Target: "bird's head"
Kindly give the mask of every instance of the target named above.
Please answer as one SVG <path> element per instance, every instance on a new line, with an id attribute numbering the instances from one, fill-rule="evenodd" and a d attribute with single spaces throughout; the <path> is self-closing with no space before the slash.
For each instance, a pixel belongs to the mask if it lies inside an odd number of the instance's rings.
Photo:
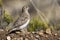
<path id="1" fill-rule="evenodd" d="M 26 6 L 22 7 L 22 12 L 24 12 L 29 10 L 29 6 Z"/>

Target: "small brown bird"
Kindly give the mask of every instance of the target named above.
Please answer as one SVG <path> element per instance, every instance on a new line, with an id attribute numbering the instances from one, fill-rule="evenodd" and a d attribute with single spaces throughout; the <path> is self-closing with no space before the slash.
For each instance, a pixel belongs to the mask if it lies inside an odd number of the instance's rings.
<path id="1" fill-rule="evenodd" d="M 9 33 L 13 31 L 22 29 L 26 27 L 28 26 L 26 25 L 28 25 L 30 20 L 30 16 L 29 11 L 28 13 L 29 7 L 28 6 L 24 6 L 22 9 L 22 13 L 20 15 L 16 20 L 10 30 L 8 31 Z"/>

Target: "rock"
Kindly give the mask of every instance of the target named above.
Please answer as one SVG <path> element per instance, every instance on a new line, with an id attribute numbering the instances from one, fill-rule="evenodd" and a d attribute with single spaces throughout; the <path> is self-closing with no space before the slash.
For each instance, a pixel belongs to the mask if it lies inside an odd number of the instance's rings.
<path id="1" fill-rule="evenodd" d="M 56 36 L 59 34 L 55 33 L 55 37 Z"/>
<path id="2" fill-rule="evenodd" d="M 60 38 L 58 38 L 59 40 L 60 40 Z"/>
<path id="3" fill-rule="evenodd" d="M 46 31 L 47 34 L 51 34 L 51 29 L 49 28 L 47 28 Z"/>
<path id="4" fill-rule="evenodd" d="M 0 39 L 2 40 L 6 40 L 6 32 L 2 29 L 0 29 Z"/>
<path id="5" fill-rule="evenodd" d="M 31 32 L 34 34 L 36 32 Z"/>
<path id="6" fill-rule="evenodd" d="M 37 36 L 36 34 L 36 38 L 39 38 L 38 34 Z"/>
<path id="7" fill-rule="evenodd" d="M 7 36 L 7 40 L 11 40 L 11 37 L 9 36 Z"/>
<path id="8" fill-rule="evenodd" d="M 39 35 L 44 36 L 43 32 L 45 31 L 42 30 L 38 32 Z"/>
<path id="9" fill-rule="evenodd" d="M 27 38 L 25 38 L 25 40 L 30 40 Z"/>
<path id="10" fill-rule="evenodd" d="M 44 36 L 48 38 L 48 35 L 46 35 Z"/>
<path id="11" fill-rule="evenodd" d="M 19 30 L 18 32 L 17 30 L 16 34 L 20 34 Z"/>
<path id="12" fill-rule="evenodd" d="M 20 37 L 20 40 L 23 40 L 23 37 Z"/>
<path id="13" fill-rule="evenodd" d="M 0 32 L 3 32 L 5 30 L 1 29 L 0 28 Z"/>
<path id="14" fill-rule="evenodd" d="M 17 40 L 17 38 L 13 38 L 12 40 Z"/>

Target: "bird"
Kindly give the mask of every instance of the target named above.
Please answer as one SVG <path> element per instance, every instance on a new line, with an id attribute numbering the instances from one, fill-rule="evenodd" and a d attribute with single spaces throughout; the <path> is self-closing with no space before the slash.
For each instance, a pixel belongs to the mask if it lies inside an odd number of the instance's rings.
<path id="1" fill-rule="evenodd" d="M 27 6 L 23 6 L 22 8 L 22 12 L 13 24 L 13 26 L 11 26 L 11 27 L 8 31 L 8 33 L 12 33 L 10 32 L 23 29 L 26 27 L 27 27 L 28 23 L 29 25 L 30 20 L 30 16 L 29 11 L 28 13 L 29 7 Z"/>

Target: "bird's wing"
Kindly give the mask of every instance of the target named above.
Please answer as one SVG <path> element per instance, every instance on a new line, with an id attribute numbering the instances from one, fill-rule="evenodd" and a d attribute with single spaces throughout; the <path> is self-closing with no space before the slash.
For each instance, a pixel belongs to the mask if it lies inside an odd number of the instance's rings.
<path id="1" fill-rule="evenodd" d="M 20 26 L 24 24 L 30 19 L 28 15 L 26 14 L 22 14 L 15 23 L 15 25 L 14 23 L 15 27 Z"/>

